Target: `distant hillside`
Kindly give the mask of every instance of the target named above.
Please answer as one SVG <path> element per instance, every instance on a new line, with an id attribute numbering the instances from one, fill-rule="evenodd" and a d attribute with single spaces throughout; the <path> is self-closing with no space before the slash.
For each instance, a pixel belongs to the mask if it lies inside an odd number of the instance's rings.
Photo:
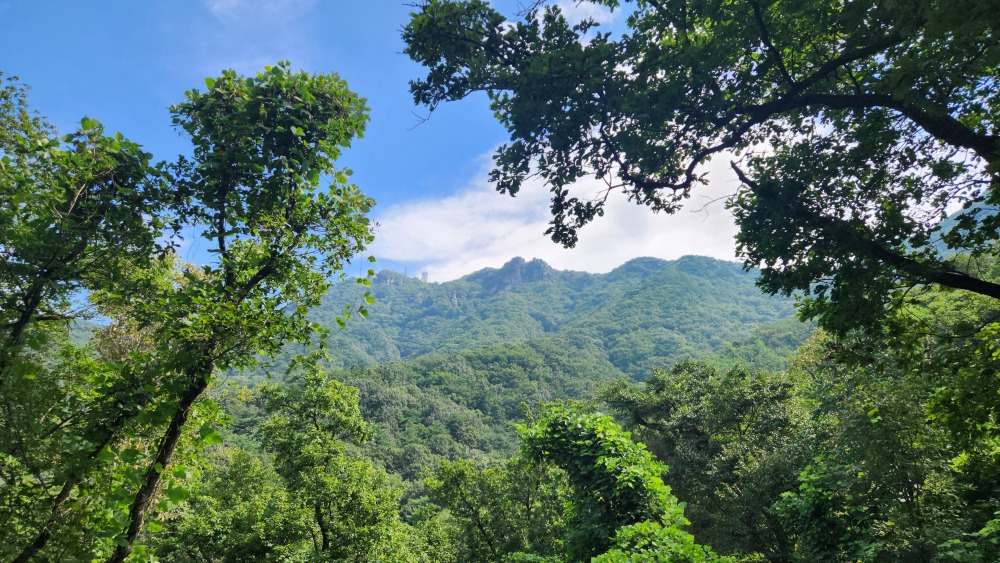
<path id="1" fill-rule="evenodd" d="M 980 202 L 971 205 L 966 209 L 959 210 L 942 220 L 937 229 L 937 233 L 931 237 L 931 247 L 940 254 L 945 255 L 950 255 L 958 253 L 962 249 L 950 249 L 943 241 L 941 237 L 955 229 L 957 233 L 967 232 L 960 228 L 961 219 L 964 217 L 969 218 L 974 224 L 987 218 L 995 217 L 1000 211 L 997 206 L 993 206 Z"/>
<path id="2" fill-rule="evenodd" d="M 514 454 L 518 445 L 510 424 L 523 419 L 522 408 L 533 408 L 542 402 L 567 399 L 592 400 L 600 387 L 617 378 L 645 379 L 655 368 L 668 368 L 677 361 L 698 358 L 724 367 L 739 363 L 758 369 L 783 369 L 789 356 L 813 330 L 795 319 L 791 300 L 763 295 L 754 284 L 754 276 L 733 263 L 691 256 L 672 261 L 644 258 L 633 260 L 605 275 L 557 270 L 541 261 L 516 258 L 501 267 L 485 269 L 448 283 L 428 283 L 390 271 L 379 272 L 370 289 L 377 300 L 367 318 L 352 318 L 345 330 L 337 329 L 336 318 L 345 303 L 362 304 L 364 288 L 351 283 L 335 287 L 314 318 L 331 329 L 330 346 L 335 377 L 358 388 L 363 415 L 375 424 L 376 435 L 365 451 L 392 472 L 411 480 L 441 459 L 501 457 Z M 231 396 L 225 402 L 238 427 L 250 427 L 258 412 Z"/>
<path id="3" fill-rule="evenodd" d="M 517 448 L 517 438 L 510 425 L 523 418 L 522 405 L 533 409 L 540 403 L 566 399 L 589 400 L 595 397 L 599 386 L 624 375 L 609 364 L 603 351 L 592 343 L 577 342 L 567 347 L 563 341 L 540 339 L 529 342 L 503 344 L 449 355 L 432 354 L 406 362 L 348 368 L 335 373 L 336 378 L 359 389 L 360 405 L 366 419 L 376 423 L 376 438 L 368 447 L 368 455 L 383 462 L 390 471 L 411 479 L 441 458 L 485 459 L 497 454 L 504 456 L 513 454 Z"/>
<path id="4" fill-rule="evenodd" d="M 370 365 L 409 360 L 429 354 L 457 354 L 466 350 L 540 339 L 559 341 L 572 348 L 572 342 L 595 342 L 615 368 L 634 378 L 644 378 L 653 367 L 668 365 L 678 360 L 712 354 L 728 344 L 750 338 L 759 327 L 790 318 L 794 313 L 791 299 L 763 295 L 754 284 L 754 275 L 743 271 L 738 264 L 703 257 L 687 256 L 674 261 L 645 258 L 635 259 L 604 275 L 555 270 L 543 261 L 515 258 L 498 269 L 488 268 L 447 283 L 428 283 L 384 269 L 372 281 L 371 291 L 377 300 L 366 319 L 353 318 L 345 330 L 332 330 L 331 347 L 341 366 Z M 328 326 L 336 327 L 335 320 L 344 303 L 361 303 L 364 289 L 352 283 L 336 286 L 313 318 Z"/>

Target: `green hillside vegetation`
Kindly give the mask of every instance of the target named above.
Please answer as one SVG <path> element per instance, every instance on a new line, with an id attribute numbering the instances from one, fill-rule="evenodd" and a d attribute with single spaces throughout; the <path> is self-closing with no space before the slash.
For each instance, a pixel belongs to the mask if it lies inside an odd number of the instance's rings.
<path id="1" fill-rule="evenodd" d="M 293 72 L 285 61 L 248 77 L 226 70 L 170 108 L 173 123 L 191 140 L 190 155 L 157 163 L 141 147 L 90 118 L 62 137 L 28 105 L 27 86 L 12 78 L 0 83 L 0 560 L 14 562 L 566 562 L 748 563 L 865 562 L 993 563 L 1000 560 L 1000 268 L 1000 151 L 1000 12 L 987 2 L 719 2 L 664 0 L 629 5 L 621 33 L 600 33 L 592 19 L 572 24 L 554 2 L 530 2 L 512 21 L 482 0 L 429 0 L 416 5 L 403 34 L 405 52 L 428 72 L 410 83 L 415 102 L 431 107 L 483 92 L 512 139 L 497 151 L 491 178 L 500 191 L 515 195 L 533 176 L 551 189 L 551 239 L 573 247 L 580 228 L 604 215 L 607 198 L 580 199 L 570 187 L 583 176 L 595 176 L 653 211 L 673 212 L 702 180 L 700 165 L 726 150 L 740 185 L 726 203 L 736 219 L 742 265 L 690 256 L 671 262 L 641 257 L 602 275 L 557 271 L 540 261 L 518 260 L 435 285 L 385 271 L 342 283 L 373 238 L 369 200 L 335 161 L 366 128 L 368 106 L 335 75 Z M 182 233 L 210 251 L 204 265 L 181 262 L 176 245 Z M 594 7 L 621 10 L 618 0 L 593 1 Z M 955 205 L 966 210 L 940 225 Z"/>
<path id="2" fill-rule="evenodd" d="M 619 378 L 645 379 L 655 366 L 664 367 L 685 359 L 702 358 L 724 367 L 737 363 L 762 369 L 787 367 L 791 354 L 811 335 L 811 327 L 796 320 L 788 300 L 765 297 L 753 285 L 753 276 L 731 263 L 700 257 L 686 257 L 672 262 L 646 258 L 633 260 L 607 274 L 556 271 L 540 260 L 515 259 L 498 269 L 485 269 L 452 282 L 431 284 L 388 271 L 380 272 L 363 291 L 350 283 L 334 287 L 325 302 L 340 303 L 362 298 L 365 289 L 376 298 L 364 319 L 354 319 L 342 330 L 334 329 L 327 342 L 332 353 L 324 364 L 335 378 L 359 389 L 362 412 L 377 430 L 366 452 L 392 472 L 412 480 L 442 460 L 470 459 L 482 462 L 513 454 L 518 445 L 511 426 L 524 418 L 524 408 L 555 400 L 592 400 L 601 386 Z M 329 328 L 334 310 L 323 305 L 313 316 Z M 242 419 L 255 416 L 243 406 L 236 409 L 236 427 L 253 426 Z M 271 368 L 272 378 L 280 380 L 290 354 Z M 265 380 L 258 375 L 233 378 L 251 384 Z"/>
<path id="3" fill-rule="evenodd" d="M 674 261 L 636 259 L 605 275 L 557 271 L 540 261 L 513 260 L 501 268 L 484 270 L 451 282 L 431 284 L 384 270 L 377 275 L 368 289 L 378 300 L 368 307 L 368 316 L 332 333 L 328 341 L 332 353 L 324 364 L 334 378 L 358 388 L 362 414 L 374 424 L 375 435 L 366 452 L 392 472 L 412 480 L 442 460 L 470 459 L 484 462 L 515 453 L 518 445 L 511 426 L 523 419 L 525 408 L 557 400 L 587 400 L 596 397 L 599 387 L 621 378 L 644 379 L 649 373 L 635 364 L 665 366 L 684 359 L 701 358 L 723 367 L 737 363 L 761 369 L 784 369 L 796 348 L 808 338 L 813 328 L 794 319 L 789 301 L 762 296 L 753 285 L 753 276 L 730 263 L 699 257 L 687 257 Z M 347 284 L 334 287 L 326 302 L 348 302 L 364 293 Z M 232 405 L 236 428 L 252 428 L 253 407 Z M 358 365 L 342 368 L 351 356 L 343 351 L 371 350 Z M 379 361 L 372 356 L 381 352 L 393 357 L 409 349 L 416 359 Z M 287 361 L 279 360 L 271 371 L 273 380 L 280 380 Z M 252 385 L 265 380 L 259 375 L 232 378 Z M 330 308 L 318 307 L 314 317 L 329 320 Z"/>
<path id="4" fill-rule="evenodd" d="M 368 315 L 330 336 L 330 348 L 337 351 L 333 360 L 343 366 L 405 361 L 429 354 L 453 354 L 503 343 L 522 342 L 545 338 L 573 348 L 596 345 L 606 351 L 608 361 L 619 370 L 635 378 L 644 378 L 652 367 L 713 353 L 724 345 L 750 336 L 757 327 L 793 317 L 792 300 L 764 297 L 754 285 L 755 275 L 743 271 L 738 264 L 691 255 L 672 262 L 649 258 L 634 259 L 606 274 L 558 271 L 539 260 L 514 259 L 498 269 L 486 269 L 451 282 L 427 283 L 389 271 L 381 271 L 365 289 L 349 284 L 334 287 L 321 307 L 312 316 L 324 326 L 334 326 L 342 303 L 360 303 L 365 290 L 377 299 L 368 308 Z"/>

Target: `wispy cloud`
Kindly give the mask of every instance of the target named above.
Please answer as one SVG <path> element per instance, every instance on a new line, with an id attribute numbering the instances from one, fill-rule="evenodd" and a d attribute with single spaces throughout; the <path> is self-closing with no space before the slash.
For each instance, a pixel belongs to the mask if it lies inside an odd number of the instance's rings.
<path id="1" fill-rule="evenodd" d="M 560 0 L 556 3 L 569 22 L 577 23 L 586 19 L 591 19 L 598 23 L 603 25 L 612 23 L 617 17 L 620 11 L 613 12 L 605 6 L 601 6 L 591 2 L 579 0 Z"/>
<path id="2" fill-rule="evenodd" d="M 211 13 L 217 17 L 225 17 L 238 12 L 242 0 L 206 0 L 205 4 Z"/>
<path id="3" fill-rule="evenodd" d="M 471 181 L 466 189 L 440 200 L 431 200 L 387 206 L 377 218 L 380 224 L 373 252 L 378 258 L 408 265 L 412 271 L 427 271 L 432 282 L 450 280 L 485 267 L 497 267 L 513 257 L 540 258 L 559 269 L 606 272 L 635 257 L 648 256 L 671 259 L 690 254 L 733 260 L 735 256 L 735 226 L 722 201 L 710 202 L 734 191 L 737 183 L 723 158 L 710 166 L 711 185 L 696 189 L 685 208 L 673 215 L 657 214 L 627 201 L 623 194 L 612 194 L 606 214 L 581 230 L 579 243 L 575 249 L 564 249 L 544 236 L 549 217 L 548 192 L 542 185 L 526 185 L 516 198 L 498 194 L 487 185 L 485 170 Z M 603 185 L 594 179 L 575 185 L 576 193 L 598 193 Z"/>
<path id="4" fill-rule="evenodd" d="M 204 62 L 201 72 L 210 74 L 224 68 L 231 68 L 243 73 L 249 73 L 261 70 L 263 66 L 287 59 L 292 60 L 295 66 L 306 66 L 313 47 L 311 40 L 303 31 L 302 23 L 316 7 L 316 0 L 203 0 L 203 4 L 211 16 L 211 23 L 203 23 L 204 29 L 193 36 L 197 60 Z"/>
<path id="5" fill-rule="evenodd" d="M 258 22 L 270 25 L 277 23 L 300 19 L 313 9 L 317 0 L 205 0 L 205 5 L 214 16 L 222 20 L 232 21 L 236 20 L 243 21 Z"/>

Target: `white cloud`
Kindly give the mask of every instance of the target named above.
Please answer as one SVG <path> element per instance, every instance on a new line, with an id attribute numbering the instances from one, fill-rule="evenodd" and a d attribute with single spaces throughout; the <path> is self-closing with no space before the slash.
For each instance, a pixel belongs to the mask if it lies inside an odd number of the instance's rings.
<path id="1" fill-rule="evenodd" d="M 559 0 L 556 4 L 565 16 L 567 20 L 574 23 L 579 22 L 585 19 L 591 19 L 602 25 L 611 23 L 617 18 L 618 11 L 613 12 L 605 6 L 601 6 L 584 0 Z"/>
<path id="2" fill-rule="evenodd" d="M 228 21 L 240 20 L 245 21 L 258 21 L 262 23 L 271 24 L 298 19 L 311 11 L 317 0 L 205 0 L 205 5 L 213 15 L 221 20 Z"/>
<path id="3" fill-rule="evenodd" d="M 513 257 L 540 258 L 558 269 L 606 272 L 633 258 L 644 256 L 672 259 L 691 254 L 730 260 L 735 258 L 735 226 L 722 201 L 712 201 L 735 191 L 738 182 L 728 167 L 728 159 L 720 157 L 709 166 L 711 184 L 696 188 L 684 208 L 672 215 L 654 213 L 627 200 L 623 194 L 612 193 L 604 216 L 583 228 L 576 249 L 566 249 L 552 242 L 544 235 L 549 217 L 548 191 L 538 182 L 524 186 L 516 199 L 497 193 L 487 184 L 485 170 L 464 189 L 444 199 L 389 205 L 376 218 L 380 224 L 372 250 L 377 258 L 409 265 L 412 271 L 427 271 L 432 282 L 450 280 L 486 267 L 498 267 Z M 595 180 L 586 180 L 573 187 L 577 194 L 596 194 L 603 185 Z"/>
<path id="4" fill-rule="evenodd" d="M 315 50 L 311 40 L 303 31 L 302 21 L 312 12 L 317 0 L 203 0 L 203 4 L 213 17 L 213 23 L 194 35 L 193 47 L 203 65 L 199 72 L 211 75 L 224 68 L 231 68 L 242 73 L 250 73 L 262 70 L 263 66 L 287 59 L 293 61 L 296 67 L 308 65 L 308 56 Z"/>
<path id="5" fill-rule="evenodd" d="M 242 0 L 206 0 L 205 3 L 210 12 L 217 17 L 227 17 L 237 13 Z"/>

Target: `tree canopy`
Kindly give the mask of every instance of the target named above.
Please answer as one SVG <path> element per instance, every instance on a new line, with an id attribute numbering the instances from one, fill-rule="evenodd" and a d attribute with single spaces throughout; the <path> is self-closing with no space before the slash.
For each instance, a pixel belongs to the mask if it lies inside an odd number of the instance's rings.
<path id="1" fill-rule="evenodd" d="M 306 317 L 350 259 L 373 240 L 367 213 L 374 202 L 348 181 L 349 171 L 335 167 L 335 160 L 367 124 L 366 103 L 335 75 L 310 75 L 281 63 L 247 78 L 229 70 L 171 109 L 175 123 L 192 138 L 193 154 L 170 163 L 150 164 L 151 156 L 119 135 L 105 136 L 98 121 L 85 117 L 78 131 L 61 138 L 26 106 L 25 88 L 13 80 L 0 90 L 0 283 L 4 301 L 0 317 L 0 477 L 11 503 L 1 515 L 5 553 L 22 562 L 63 548 L 66 552 L 122 562 L 129 556 L 161 488 L 174 503 L 185 498 L 172 464 L 184 451 L 188 424 L 201 421 L 200 438 L 214 437 L 209 405 L 197 406 L 218 369 L 249 368 L 290 341 L 308 342 L 319 327 Z M 95 339 L 93 352 L 60 342 L 69 322 L 80 318 L 73 305 L 87 300 L 110 320 Z M 179 262 L 169 238 L 181 232 L 205 240 L 215 258 L 200 267 Z M 92 499 L 104 497 L 99 509 Z"/>
<path id="2" fill-rule="evenodd" d="M 739 251 L 748 267 L 762 267 L 761 287 L 773 293 L 801 291 L 810 297 L 803 311 L 833 329 L 878 318 L 911 286 L 937 284 L 1000 298 L 1000 283 L 980 277 L 930 243 L 940 239 L 948 249 L 987 253 L 996 239 L 1000 218 L 987 211 L 1000 202 L 997 192 L 1000 141 L 997 136 L 1000 13 L 992 2 L 883 1 L 879 2 L 814 0 L 793 3 L 759 0 L 720 2 L 701 0 L 593 0 L 589 3 L 624 14 L 628 28 L 620 34 L 602 30 L 592 19 L 572 24 L 556 6 L 537 1 L 511 21 L 483 0 L 429 0 L 421 4 L 404 31 L 407 55 L 428 68 L 426 77 L 410 82 L 415 101 L 430 107 L 484 91 L 511 140 L 497 150 L 491 178 L 499 192 L 515 195 L 530 177 L 540 177 L 552 192 L 551 239 L 573 247 L 580 228 L 602 214 L 614 190 L 655 211 L 673 212 L 705 180 L 704 165 L 714 156 L 732 155 L 742 186 L 730 200 L 740 228 Z M 571 184 L 586 175 L 603 179 L 608 187 L 598 194 L 577 194 Z M 937 232 L 936 226 L 949 210 L 968 208 L 948 233 Z"/>
<path id="3" fill-rule="evenodd" d="M 741 184 L 727 201 L 741 229 L 737 241 L 747 269 L 762 267 L 759 284 L 772 293 L 804 293 L 800 311 L 825 325 L 788 361 L 778 351 L 798 346 L 802 328 L 785 323 L 787 299 L 763 299 L 738 266 L 690 256 L 670 264 L 638 258 L 603 276 L 555 271 L 540 261 L 517 260 L 446 284 L 427 284 L 386 272 L 334 290 L 332 280 L 372 241 L 371 202 L 334 162 L 367 125 L 366 103 L 335 76 L 293 71 L 284 62 L 249 77 L 227 70 L 171 108 L 174 123 L 192 142 L 191 155 L 155 165 L 141 147 L 86 117 L 75 132 L 61 137 L 27 106 L 26 87 L 12 79 L 0 84 L 0 558 L 17 563 L 36 560 L 489 561 L 1000 561 L 1000 230 L 997 7 L 980 0 L 798 0 L 590 0 L 591 5 L 625 16 L 624 31 L 604 32 L 593 20 L 569 21 L 555 0 L 534 0 L 511 22 L 483 0 L 425 0 L 404 31 L 408 54 L 428 67 L 428 76 L 412 84 L 416 100 L 430 106 L 485 91 L 512 140 L 499 150 L 493 178 L 501 192 L 515 194 L 534 176 L 553 190 L 551 237 L 572 247 L 579 229 L 602 214 L 614 190 L 656 211 L 672 212 L 704 182 L 708 159 L 725 155 Z M 320 308 L 322 298 L 373 305 L 371 320 L 332 339 L 340 359 L 331 360 L 326 327 L 344 326 L 354 308 Z M 180 236 L 196 238 L 210 256 L 199 265 L 183 263 L 174 250 Z M 604 192 L 583 196 L 573 184 L 587 174 L 606 181 Z M 286 377 L 260 385 L 265 358 Z M 376 366 L 349 365 L 358 361 L 401 360 Z M 707 360 L 673 361 L 713 352 Z M 86 308 L 102 318 L 87 324 Z"/>
<path id="4" fill-rule="evenodd" d="M 680 563 L 719 560 L 709 548 L 696 544 L 692 536 L 682 529 L 690 522 L 684 517 L 683 508 L 661 479 L 668 467 L 654 459 L 644 445 L 638 444 L 609 417 L 572 405 L 546 404 L 536 421 L 518 427 L 522 436 L 522 455 L 536 461 L 549 461 L 565 471 L 573 493 L 569 504 L 571 529 L 568 535 L 566 548 L 568 560 L 579 561 L 593 556 L 602 561 L 631 561 L 634 553 L 637 560 L 674 561 Z"/>

